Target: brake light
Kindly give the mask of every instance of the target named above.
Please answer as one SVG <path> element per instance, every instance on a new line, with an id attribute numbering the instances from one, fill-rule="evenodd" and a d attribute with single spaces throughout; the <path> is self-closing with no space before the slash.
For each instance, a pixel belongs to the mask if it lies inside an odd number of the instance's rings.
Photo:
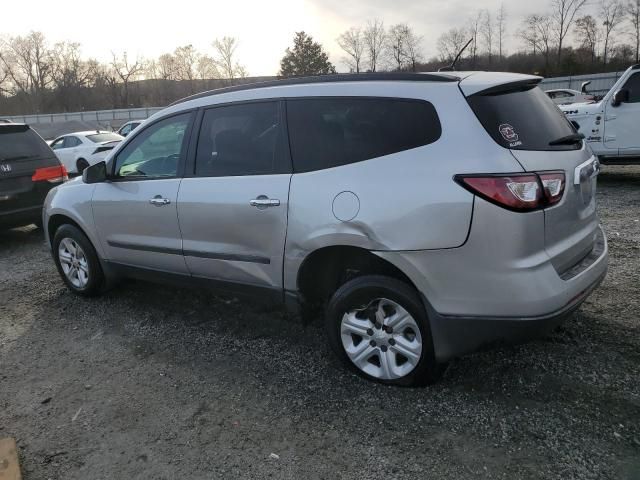
<path id="1" fill-rule="evenodd" d="M 101 147 L 97 147 L 93 154 L 96 154 L 105 151 L 111 150 L 115 147 L 113 146 L 99 146 Z"/>
<path id="2" fill-rule="evenodd" d="M 64 166 L 60 165 L 60 166 L 47 167 L 36 169 L 32 177 L 32 181 L 47 181 L 51 183 L 57 183 L 66 181 L 68 178 L 67 172 Z"/>
<path id="3" fill-rule="evenodd" d="M 564 172 L 542 172 L 540 173 L 514 174 L 458 175 L 454 177 L 456 182 L 472 193 L 481 197 L 490 202 L 507 209 L 520 212 L 531 211 L 555 204 L 561 200 L 564 190 Z"/>

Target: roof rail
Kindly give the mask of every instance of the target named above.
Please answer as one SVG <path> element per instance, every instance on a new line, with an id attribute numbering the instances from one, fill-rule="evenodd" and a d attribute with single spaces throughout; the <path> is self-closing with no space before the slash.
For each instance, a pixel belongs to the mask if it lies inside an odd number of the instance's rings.
<path id="1" fill-rule="evenodd" d="M 183 98 L 172 103 L 169 106 L 200 98 L 221 94 L 240 91 L 280 86 L 325 83 L 371 81 L 406 81 L 429 82 L 454 82 L 460 79 L 452 75 L 428 73 L 410 73 L 398 72 L 382 73 L 374 72 L 372 73 L 346 74 L 334 74 L 318 76 L 296 77 L 284 79 L 250 83 L 216 89 L 199 93 Z"/>

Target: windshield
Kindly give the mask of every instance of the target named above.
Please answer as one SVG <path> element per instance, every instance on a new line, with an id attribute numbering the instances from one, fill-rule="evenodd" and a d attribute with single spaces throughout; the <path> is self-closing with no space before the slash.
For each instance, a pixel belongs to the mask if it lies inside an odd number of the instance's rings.
<path id="1" fill-rule="evenodd" d="M 120 141 L 124 138 L 117 134 L 113 133 L 99 133 L 91 135 L 87 135 L 86 138 L 95 143 L 99 143 L 107 141 Z"/>
<path id="2" fill-rule="evenodd" d="M 35 132 L 28 128 L 22 128 L 18 131 L 13 128 L 6 128 L 0 128 L 0 161 L 7 160 L 15 160 L 28 159 L 36 157 L 48 157 L 52 156 L 52 152 L 46 144 Z"/>
<path id="3" fill-rule="evenodd" d="M 574 128 L 556 105 L 540 88 L 530 86 L 522 89 L 502 91 L 473 95 L 467 98 L 472 109 L 486 130 L 498 144 L 506 148 L 518 150 L 536 150 L 541 151 L 572 150 L 581 148 L 581 141 L 565 144 L 549 145 L 554 141 L 576 133 Z"/>

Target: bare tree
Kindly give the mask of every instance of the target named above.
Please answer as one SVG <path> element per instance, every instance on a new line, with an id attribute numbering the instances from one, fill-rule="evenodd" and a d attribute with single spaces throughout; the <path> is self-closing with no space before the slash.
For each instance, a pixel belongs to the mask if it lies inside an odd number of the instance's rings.
<path id="1" fill-rule="evenodd" d="M 367 22 L 367 26 L 364 30 L 363 35 L 368 66 L 369 71 L 376 72 L 379 65 L 379 62 L 383 54 L 386 40 L 386 34 L 383 22 L 376 19 L 377 20 Z"/>
<path id="2" fill-rule="evenodd" d="M 561 64 L 562 49 L 564 41 L 577 15 L 585 5 L 588 0 L 552 0 L 552 8 L 551 19 L 557 47 L 557 64 Z"/>
<path id="3" fill-rule="evenodd" d="M 597 54 L 597 47 L 599 40 L 599 29 L 596 20 L 590 15 L 585 15 L 585 16 L 578 18 L 575 23 L 575 28 L 574 30 L 581 47 L 590 52 L 592 66 L 595 62 Z"/>
<path id="4" fill-rule="evenodd" d="M 520 37 L 529 45 L 532 47 L 535 56 L 536 51 L 543 53 L 545 60 L 545 65 L 547 72 L 549 68 L 552 45 L 553 32 L 552 19 L 547 15 L 532 14 L 527 16 L 523 23 L 523 27 L 519 33 Z"/>
<path id="5" fill-rule="evenodd" d="M 129 105 L 129 87 L 130 81 L 135 79 L 139 74 L 143 72 L 144 68 L 143 62 L 138 58 L 134 61 L 130 60 L 126 51 L 119 56 L 112 52 L 112 60 L 111 65 L 113 72 L 111 75 L 107 75 L 107 79 L 117 78 L 122 84 L 123 89 L 122 100 L 123 106 L 128 107 Z"/>
<path id="6" fill-rule="evenodd" d="M 483 11 L 479 10 L 475 15 L 475 16 L 470 19 L 468 28 L 469 34 L 472 40 L 470 46 L 469 52 L 469 56 L 472 61 L 472 68 L 475 68 L 477 60 L 479 39 L 480 27 L 482 22 L 483 16 Z"/>
<path id="7" fill-rule="evenodd" d="M 612 35 L 613 31 L 622 21 L 624 19 L 623 14 L 624 11 L 621 3 L 617 0 L 602 0 L 600 6 L 600 15 L 603 20 L 603 37 L 604 41 L 603 52 L 603 64 L 606 65 L 609 57 L 610 50 L 612 49 L 613 39 Z"/>
<path id="8" fill-rule="evenodd" d="M 506 33 L 506 26 L 507 14 L 506 9 L 504 3 L 502 3 L 498 11 L 496 19 L 496 33 L 498 37 L 498 55 L 501 60 L 503 56 L 503 47 L 505 39 Z"/>
<path id="9" fill-rule="evenodd" d="M 632 28 L 633 28 L 631 33 L 634 39 L 635 43 L 635 61 L 636 63 L 640 62 L 640 0 L 630 0 L 626 6 L 626 13 L 630 21 Z"/>
<path id="10" fill-rule="evenodd" d="M 416 35 L 412 29 L 408 28 L 405 41 L 406 44 L 407 60 L 410 66 L 411 70 L 415 72 L 417 68 L 419 62 L 422 58 L 421 44 L 424 37 Z"/>
<path id="11" fill-rule="evenodd" d="M 489 64 L 491 64 L 493 53 L 494 29 L 495 29 L 491 14 L 489 10 L 485 10 L 483 19 L 481 24 L 480 29 L 484 42 L 486 50 L 488 57 Z"/>
<path id="12" fill-rule="evenodd" d="M 232 83 L 235 78 L 242 78 L 247 76 L 246 68 L 238 63 L 236 60 L 235 53 L 238 46 L 238 40 L 234 37 L 225 36 L 221 39 L 216 39 L 213 43 L 216 54 L 215 60 L 218 68 L 222 76 L 227 79 Z"/>
<path id="13" fill-rule="evenodd" d="M 343 60 L 352 72 L 360 73 L 365 49 L 365 45 L 364 36 L 360 28 L 353 27 L 344 32 L 338 37 L 337 42 L 346 55 Z"/>
<path id="14" fill-rule="evenodd" d="M 407 50 L 406 41 L 408 33 L 408 26 L 405 24 L 397 24 L 390 27 L 387 33 L 387 39 L 386 52 L 388 53 L 390 61 L 394 69 L 398 71 L 402 70 L 407 57 Z"/>
<path id="15" fill-rule="evenodd" d="M 43 106 L 43 94 L 52 81 L 53 64 L 52 53 L 43 34 L 33 31 L 24 37 L 19 36 L 10 38 L 0 44 L 0 60 L 14 90 L 29 95 L 38 110 Z"/>
<path id="16" fill-rule="evenodd" d="M 166 53 L 159 56 L 156 63 L 156 73 L 157 77 L 164 80 L 178 80 L 178 68 L 177 64 L 176 59 L 171 53 Z"/>
<path id="17" fill-rule="evenodd" d="M 198 53 L 192 44 L 178 47 L 174 50 L 173 56 L 175 79 L 180 80 L 185 80 L 189 82 L 192 90 L 193 81 L 196 77 L 196 66 L 198 59 Z"/>
<path id="18" fill-rule="evenodd" d="M 206 80 L 220 77 L 220 75 L 216 62 L 213 57 L 203 54 L 198 57 L 196 68 L 198 76 L 202 80 Z"/>
<path id="19" fill-rule="evenodd" d="M 464 46 L 468 40 L 467 33 L 464 28 L 452 28 L 438 37 L 437 46 L 441 61 L 451 63 Z"/>

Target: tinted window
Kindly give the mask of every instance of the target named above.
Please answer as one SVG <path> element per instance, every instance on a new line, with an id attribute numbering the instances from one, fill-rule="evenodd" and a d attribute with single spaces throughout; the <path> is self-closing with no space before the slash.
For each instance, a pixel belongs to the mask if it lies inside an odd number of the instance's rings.
<path id="1" fill-rule="evenodd" d="M 279 112 L 279 105 L 276 101 L 215 107 L 206 111 L 203 118 L 198 144 L 196 160 L 196 176 L 236 176 L 281 173 L 289 170 L 285 162 L 283 135 Z"/>
<path id="2" fill-rule="evenodd" d="M 623 88 L 629 90 L 629 98 L 628 103 L 635 103 L 640 102 L 640 73 L 635 73 L 628 79 Z"/>
<path id="3" fill-rule="evenodd" d="M 186 131 L 187 132 L 191 114 L 187 113 L 162 120 L 150 126 L 133 139 L 117 156 L 115 168 L 116 175 L 127 177 L 171 177 L 176 176 L 179 162 L 184 155 L 187 141 Z"/>
<path id="4" fill-rule="evenodd" d="M 113 141 L 122 140 L 121 136 L 115 133 L 101 133 L 97 134 L 87 135 L 86 138 L 95 143 L 98 143 L 108 141 Z"/>
<path id="5" fill-rule="evenodd" d="M 333 167 L 366 160 L 407 150 L 435 142 L 441 136 L 441 126 L 433 104 L 423 101 L 376 98 L 316 98 L 287 100 L 287 112 L 292 152 L 295 172 L 304 172 Z"/>
<path id="6" fill-rule="evenodd" d="M 467 98 L 471 107 L 486 130 L 496 142 L 506 148 L 521 150 L 569 150 L 582 148 L 579 143 L 550 146 L 550 142 L 575 133 L 574 129 L 562 112 L 540 88 L 528 86 L 521 89 L 474 95 Z"/>
<path id="7" fill-rule="evenodd" d="M 30 129 L 23 126 L 11 127 L 13 126 L 4 126 L 0 128 L 0 161 L 7 160 L 18 160 L 39 157 L 52 157 L 52 152 L 43 140 L 34 132 Z"/>
<path id="8" fill-rule="evenodd" d="M 62 148 L 71 148 L 77 146 L 81 144 L 81 142 L 77 137 L 69 136 L 64 138 L 64 143 Z"/>
<path id="9" fill-rule="evenodd" d="M 65 148 L 63 146 L 65 138 L 64 137 L 62 138 L 56 139 L 55 141 L 51 143 L 50 147 L 54 150 L 59 150 L 57 149 Z"/>
<path id="10" fill-rule="evenodd" d="M 120 128 L 119 134 L 125 136 L 129 133 L 132 127 L 132 125 L 130 124 L 128 124 Z"/>

